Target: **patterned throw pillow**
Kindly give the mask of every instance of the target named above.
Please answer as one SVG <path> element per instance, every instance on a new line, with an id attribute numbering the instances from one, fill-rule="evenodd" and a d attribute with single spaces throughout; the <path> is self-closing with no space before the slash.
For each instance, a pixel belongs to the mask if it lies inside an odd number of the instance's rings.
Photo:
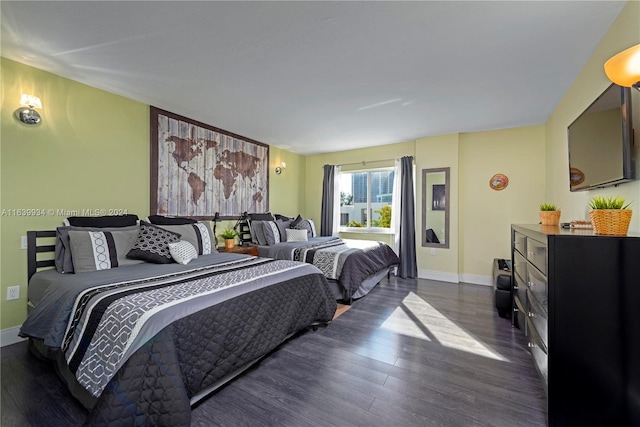
<path id="1" fill-rule="evenodd" d="M 127 258 L 142 260 L 148 262 L 161 264 L 174 262 L 169 249 L 168 244 L 178 242 L 181 236 L 180 235 L 143 221 L 140 221 L 140 231 L 136 242 L 132 249 L 127 254 Z"/>
<path id="2" fill-rule="evenodd" d="M 195 222 L 193 223 L 178 225 L 170 225 L 158 224 L 158 226 L 166 230 L 179 234 L 182 240 L 188 241 L 190 243 L 195 247 L 199 255 L 211 254 L 213 252 L 217 251 L 216 249 L 212 231 L 208 224 L 203 222 Z"/>
<path id="3" fill-rule="evenodd" d="M 286 229 L 286 234 L 287 242 L 300 241 L 306 241 L 308 240 L 307 235 L 308 237 L 307 231 L 303 229 Z"/>
<path id="4" fill-rule="evenodd" d="M 275 221 L 263 221 L 262 226 L 265 239 L 267 245 L 273 245 L 280 242 L 281 240 L 280 236 L 280 232 L 277 225 Z"/>
<path id="5" fill-rule="evenodd" d="M 309 238 L 311 237 L 315 237 L 315 225 L 314 225 L 312 220 L 308 219 L 303 219 L 296 224 L 290 227 L 293 229 L 300 230 L 306 230 Z"/>
<path id="6" fill-rule="evenodd" d="M 170 254 L 175 261 L 180 264 L 185 265 L 189 263 L 193 259 L 197 259 L 198 255 L 197 251 L 193 245 L 187 241 L 183 240 L 176 243 L 169 243 L 168 245 Z"/>
<path id="7" fill-rule="evenodd" d="M 115 268 L 120 266 L 136 264 L 142 262 L 126 258 L 126 254 L 136 242 L 139 232 L 139 226 L 125 227 L 121 230 L 116 228 L 86 229 L 79 227 L 64 227 L 68 243 L 68 262 L 72 265 L 65 272 L 78 273 Z"/>

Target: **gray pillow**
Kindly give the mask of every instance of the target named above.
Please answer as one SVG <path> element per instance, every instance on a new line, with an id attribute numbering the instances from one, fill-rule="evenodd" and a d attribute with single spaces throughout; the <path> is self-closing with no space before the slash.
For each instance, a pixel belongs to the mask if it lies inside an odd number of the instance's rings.
<path id="1" fill-rule="evenodd" d="M 280 241 L 283 242 L 287 241 L 286 233 L 286 229 L 289 228 L 290 220 L 285 220 L 279 219 L 275 221 L 276 225 L 278 228 L 280 236 Z"/>
<path id="2" fill-rule="evenodd" d="M 280 233 L 275 221 L 263 221 L 262 226 L 265 238 L 266 244 L 269 245 L 273 245 L 281 242 Z"/>
<path id="3" fill-rule="evenodd" d="M 197 223 L 178 225 L 156 225 L 166 230 L 182 235 L 180 240 L 184 240 L 192 244 L 196 249 L 199 255 L 209 254 L 217 252 L 216 246 L 216 242 L 214 238 L 210 227 L 207 223 L 201 222 L 195 222 Z"/>
<path id="4" fill-rule="evenodd" d="M 253 243 L 264 246 L 267 245 L 266 238 L 264 234 L 264 229 L 262 224 L 264 221 L 255 220 L 251 220 L 249 223 L 252 240 Z"/>
<path id="5" fill-rule="evenodd" d="M 76 273 L 110 269 L 125 265 L 130 265 L 139 263 L 142 261 L 127 259 L 126 255 L 136 242 L 139 233 L 136 225 L 135 229 L 125 230 L 104 231 L 105 229 L 90 231 L 68 230 L 70 246 L 72 256 L 73 270 Z"/>
<path id="6" fill-rule="evenodd" d="M 132 225 L 134 226 L 120 227 L 99 228 L 97 227 L 83 227 L 69 226 L 57 227 L 56 231 L 55 254 L 55 264 L 56 270 L 60 273 L 74 273 L 73 261 L 69 236 L 69 230 L 86 231 L 128 231 L 132 230 L 139 231 L 139 225 Z"/>

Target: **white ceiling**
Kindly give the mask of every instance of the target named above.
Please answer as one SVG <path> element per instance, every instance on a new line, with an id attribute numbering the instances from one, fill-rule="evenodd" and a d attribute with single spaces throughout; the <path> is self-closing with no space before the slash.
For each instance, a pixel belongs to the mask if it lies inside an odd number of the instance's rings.
<path id="1" fill-rule="evenodd" d="M 2 56 L 218 127 L 259 141 L 305 155 L 407 141 L 426 136 L 506 128 L 544 123 L 624 6 L 624 1 L 526 1 L 332 2 L 164 2 L 156 1 L 134 2 L 10 2 L 0 2 L 2 27 Z"/>

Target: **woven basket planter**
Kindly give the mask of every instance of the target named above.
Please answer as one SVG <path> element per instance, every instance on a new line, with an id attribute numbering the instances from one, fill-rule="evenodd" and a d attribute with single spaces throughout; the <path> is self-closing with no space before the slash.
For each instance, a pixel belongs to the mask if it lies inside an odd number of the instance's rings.
<path id="1" fill-rule="evenodd" d="M 601 235 L 618 235 L 623 236 L 627 234 L 632 214 L 632 210 L 628 209 L 600 209 L 596 210 L 590 210 L 589 214 L 593 227 L 594 233 Z"/>
<path id="2" fill-rule="evenodd" d="M 540 220 L 542 225 L 558 225 L 561 214 L 561 211 L 539 211 Z"/>

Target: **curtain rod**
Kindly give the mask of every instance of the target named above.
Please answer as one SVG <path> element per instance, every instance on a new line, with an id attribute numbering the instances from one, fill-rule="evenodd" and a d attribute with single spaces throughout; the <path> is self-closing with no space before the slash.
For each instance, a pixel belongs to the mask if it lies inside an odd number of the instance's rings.
<path id="1" fill-rule="evenodd" d="M 348 163 L 341 164 L 337 164 L 334 166 L 343 166 L 356 165 L 360 165 L 360 164 L 364 166 L 368 163 L 385 162 L 391 161 L 395 161 L 397 159 L 393 158 L 390 158 L 392 159 L 384 159 L 376 160 L 364 161 Z"/>

